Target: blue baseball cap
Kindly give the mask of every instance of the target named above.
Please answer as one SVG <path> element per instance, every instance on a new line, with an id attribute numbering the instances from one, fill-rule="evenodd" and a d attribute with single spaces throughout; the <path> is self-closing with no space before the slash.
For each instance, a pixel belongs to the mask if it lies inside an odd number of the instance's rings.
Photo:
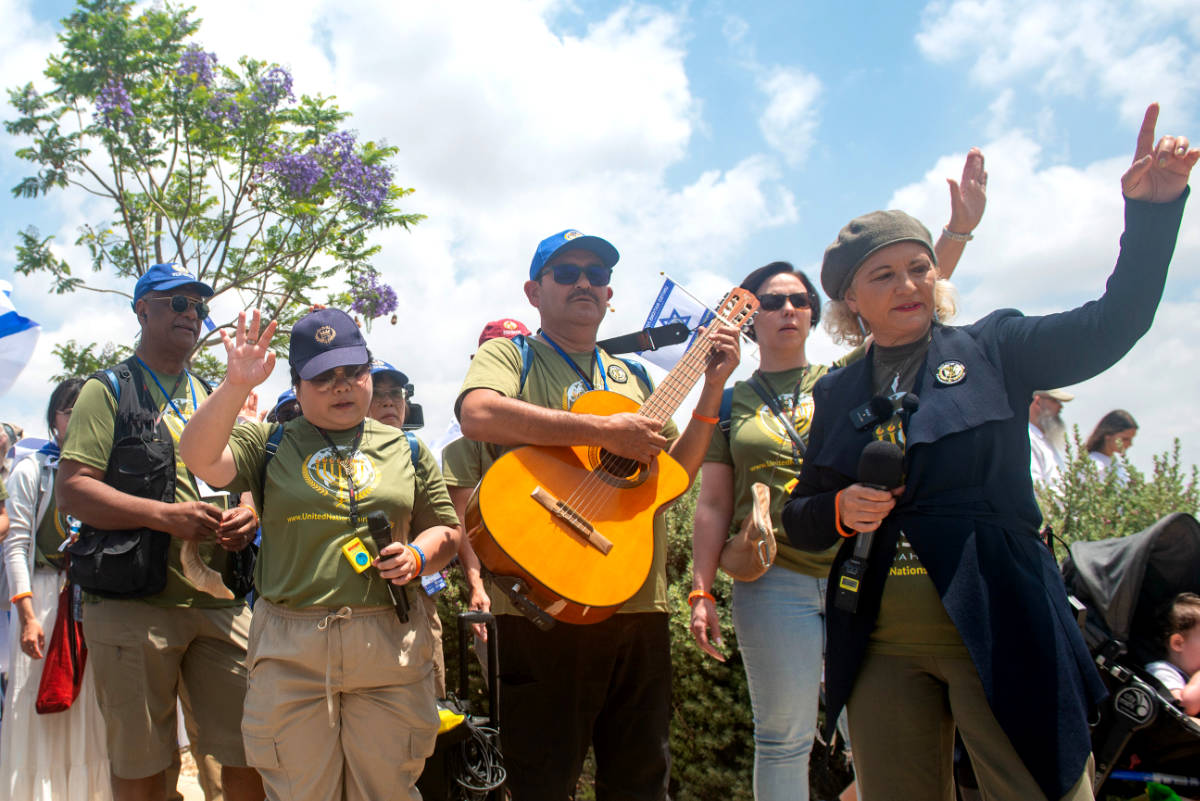
<path id="1" fill-rule="evenodd" d="M 184 268 L 173 263 L 165 263 L 152 265 L 136 282 L 131 308 L 149 291 L 164 291 L 186 286 L 193 286 L 201 297 L 211 297 L 214 293 L 212 287 L 198 279 Z"/>
<path id="2" fill-rule="evenodd" d="M 294 388 L 289 387 L 278 396 L 275 406 L 273 408 L 277 410 L 279 407 L 288 402 L 297 400 L 297 397 Z"/>
<path id="3" fill-rule="evenodd" d="M 392 376 L 402 388 L 409 383 L 408 377 L 401 371 L 389 363 L 380 359 L 373 359 L 371 363 L 371 369 L 372 377 L 381 374 L 387 374 Z"/>
<path id="4" fill-rule="evenodd" d="M 605 266 L 612 269 L 619 259 L 619 254 L 616 248 L 607 241 L 597 236 L 585 235 L 574 229 L 567 229 L 542 240 L 535 253 L 530 267 L 530 280 L 537 280 L 547 262 L 562 250 L 573 249 L 581 249 L 589 251 L 597 255 Z"/>
<path id="5" fill-rule="evenodd" d="M 289 347 L 289 364 L 297 370 L 301 379 L 309 380 L 321 373 L 334 368 L 367 363 L 369 358 L 365 340 L 358 326 L 347 313 L 338 309 L 326 308 L 313 311 L 298 321 L 293 327 Z"/>

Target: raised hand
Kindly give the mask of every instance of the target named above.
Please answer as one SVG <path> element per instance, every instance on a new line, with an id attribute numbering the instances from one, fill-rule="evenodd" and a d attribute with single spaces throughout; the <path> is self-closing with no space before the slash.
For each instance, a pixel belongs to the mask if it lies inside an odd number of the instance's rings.
<path id="1" fill-rule="evenodd" d="M 738 366 L 740 359 L 740 333 L 737 329 L 726 326 L 720 326 L 712 333 L 713 349 L 709 356 L 705 376 L 705 381 L 723 387 L 734 370 Z"/>
<path id="2" fill-rule="evenodd" d="M 277 356 L 268 348 L 276 328 L 276 321 L 271 321 L 260 332 L 261 318 L 259 310 L 255 309 L 247 327 L 245 311 L 239 313 L 235 334 L 232 338 L 224 328 L 220 332 L 227 354 L 227 371 L 225 381 L 230 385 L 246 387 L 256 386 L 266 380 L 273 370 Z"/>
<path id="3" fill-rule="evenodd" d="M 983 217 L 986 205 L 986 195 L 987 173 L 984 167 L 984 156 L 978 148 L 973 148 L 968 152 L 960 183 L 948 177 L 951 200 L 951 217 L 947 227 L 952 233 L 969 234 L 976 228 Z"/>
<path id="4" fill-rule="evenodd" d="M 1155 203 L 1166 203 L 1177 199 L 1186 187 L 1191 170 L 1200 158 L 1200 149 L 1189 149 L 1189 142 L 1186 136 L 1163 136 L 1155 146 L 1154 140 L 1159 108 L 1158 103 L 1152 103 L 1147 109 L 1138 136 L 1133 163 L 1121 178 L 1122 190 L 1126 198 Z"/>

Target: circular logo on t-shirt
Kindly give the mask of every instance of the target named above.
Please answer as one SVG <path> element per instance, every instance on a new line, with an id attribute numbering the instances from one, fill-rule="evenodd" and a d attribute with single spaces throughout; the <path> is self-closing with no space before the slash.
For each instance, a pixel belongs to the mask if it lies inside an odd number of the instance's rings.
<path id="1" fill-rule="evenodd" d="M 569 410 L 580 396 L 589 390 L 588 386 L 581 380 L 578 380 L 564 390 L 563 399 L 563 410 Z"/>
<path id="2" fill-rule="evenodd" d="M 375 489 L 379 481 L 379 474 L 373 461 L 361 451 L 355 453 L 349 463 L 350 475 L 347 476 L 333 449 L 326 447 L 311 454 L 305 463 L 303 476 L 306 483 L 321 495 L 334 498 L 338 506 L 347 506 L 349 499 L 349 482 L 348 478 L 352 477 L 357 496 L 363 498 Z"/>
<path id="3" fill-rule="evenodd" d="M 622 366 L 617 364 L 610 364 L 607 369 L 607 374 L 610 379 L 618 383 L 627 383 L 628 379 L 628 374 Z"/>
<path id="4" fill-rule="evenodd" d="M 793 395 L 788 394 L 777 396 L 777 402 L 784 413 L 790 420 L 795 430 L 801 437 L 805 437 L 810 429 L 814 406 L 814 401 L 810 394 L 801 395 L 793 406 Z M 769 407 L 764 403 L 758 406 L 755 417 L 759 427 L 765 434 L 780 444 L 785 444 L 790 448 L 792 444 L 790 436 L 782 423 Z"/>

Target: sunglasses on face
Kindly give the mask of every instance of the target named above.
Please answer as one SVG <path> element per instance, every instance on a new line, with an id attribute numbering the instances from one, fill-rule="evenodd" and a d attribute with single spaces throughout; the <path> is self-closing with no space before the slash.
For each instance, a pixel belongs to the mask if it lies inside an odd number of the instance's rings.
<path id="1" fill-rule="evenodd" d="M 567 263 L 549 266 L 541 273 L 542 277 L 548 272 L 552 273 L 554 282 L 563 285 L 574 285 L 578 280 L 582 271 L 592 286 L 607 286 L 611 279 L 612 269 L 607 267 L 599 265 L 592 265 L 584 267 Z"/>
<path id="2" fill-rule="evenodd" d="M 202 320 L 208 317 L 209 307 L 203 300 L 196 300 L 183 295 L 174 295 L 169 297 L 161 296 L 145 298 L 148 300 L 159 301 L 169 301 L 172 312 L 181 314 L 186 312 L 191 305 L 195 306 L 197 316 Z"/>
<path id="3" fill-rule="evenodd" d="M 393 387 L 384 389 L 375 389 L 373 393 L 373 402 L 389 401 L 395 404 L 399 404 L 406 399 L 406 394 L 404 388 L 400 387 Z"/>
<path id="4" fill-rule="evenodd" d="M 365 364 L 343 368 L 339 367 L 323 372 L 308 380 L 309 384 L 316 390 L 321 392 L 328 391 L 340 380 L 344 380 L 352 384 L 362 383 L 370 374 L 371 364 Z"/>
<path id="5" fill-rule="evenodd" d="M 794 309 L 812 308 L 813 302 L 811 294 L 806 292 L 784 294 L 778 293 L 764 293 L 757 296 L 761 310 L 772 311 L 782 309 L 785 302 L 789 300 Z"/>

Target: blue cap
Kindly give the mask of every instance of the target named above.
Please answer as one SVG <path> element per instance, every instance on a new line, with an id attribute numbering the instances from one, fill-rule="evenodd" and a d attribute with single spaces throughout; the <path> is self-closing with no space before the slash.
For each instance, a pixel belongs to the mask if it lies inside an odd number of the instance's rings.
<path id="1" fill-rule="evenodd" d="M 277 409 L 285 403 L 296 400 L 297 398 L 294 388 L 289 387 L 278 396 L 276 404 L 273 408 Z"/>
<path id="2" fill-rule="evenodd" d="M 215 292 L 209 285 L 202 282 L 184 268 L 173 263 L 165 263 L 152 265 L 136 282 L 133 298 L 131 307 L 149 291 L 164 291 L 186 286 L 194 286 L 201 297 L 211 297 Z"/>
<path id="3" fill-rule="evenodd" d="M 619 254 L 615 247 L 602 238 L 584 234 L 574 229 L 567 229 L 542 240 L 535 253 L 530 267 L 530 280 L 536 280 L 548 261 L 561 251 L 568 249 L 581 249 L 589 251 L 597 255 L 605 266 L 611 269 L 619 261 Z"/>
<path id="4" fill-rule="evenodd" d="M 309 380 L 321 373 L 335 368 L 368 363 L 369 358 L 365 340 L 359 328 L 347 313 L 338 309 L 326 308 L 313 311 L 301 319 L 293 326 L 289 347 L 289 364 L 297 370 L 301 379 Z"/>
<path id="5" fill-rule="evenodd" d="M 390 374 L 397 382 L 402 387 L 409 383 L 408 377 L 401 371 L 389 363 L 379 359 L 374 359 L 371 363 L 371 372 L 373 377 L 380 374 Z"/>

